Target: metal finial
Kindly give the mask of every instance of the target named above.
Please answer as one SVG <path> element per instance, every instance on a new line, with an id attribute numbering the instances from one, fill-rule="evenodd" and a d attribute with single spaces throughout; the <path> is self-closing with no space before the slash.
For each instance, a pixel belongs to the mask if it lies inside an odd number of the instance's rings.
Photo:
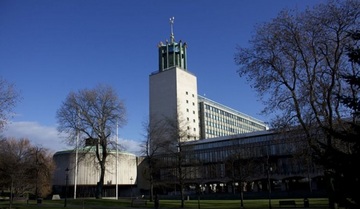
<path id="1" fill-rule="evenodd" d="M 175 40 L 173 31 L 174 17 L 171 17 L 170 20 L 171 33 L 170 38 L 172 44 Z"/>

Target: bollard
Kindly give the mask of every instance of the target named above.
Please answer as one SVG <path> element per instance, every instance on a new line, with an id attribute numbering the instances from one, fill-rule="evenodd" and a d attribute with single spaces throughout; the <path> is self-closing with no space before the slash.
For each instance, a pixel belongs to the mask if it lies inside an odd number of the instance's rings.
<path id="1" fill-rule="evenodd" d="M 309 208 L 309 202 L 308 198 L 304 198 L 304 208 Z"/>

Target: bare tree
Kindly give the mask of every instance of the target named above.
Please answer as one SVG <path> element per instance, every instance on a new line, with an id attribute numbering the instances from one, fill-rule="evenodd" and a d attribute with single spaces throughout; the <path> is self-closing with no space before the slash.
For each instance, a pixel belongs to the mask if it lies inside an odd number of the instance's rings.
<path id="1" fill-rule="evenodd" d="M 166 146 L 166 151 L 168 156 L 172 159 L 174 171 L 173 175 L 176 179 L 179 185 L 180 196 L 181 200 L 181 208 L 184 208 L 185 194 L 185 186 L 186 180 L 189 176 L 192 171 L 190 167 L 186 166 L 189 164 L 190 159 L 187 155 L 188 151 L 183 149 L 183 142 L 191 140 L 195 137 L 190 134 L 188 129 L 189 125 L 182 117 L 181 113 L 177 113 L 177 120 L 170 118 L 166 118 L 166 129 L 167 133 L 166 134 L 169 140 Z"/>
<path id="2" fill-rule="evenodd" d="M 126 123 L 126 111 L 124 103 L 119 98 L 113 88 L 105 85 L 99 85 L 92 89 L 84 89 L 77 92 L 71 92 L 67 97 L 58 111 L 57 110 L 58 128 L 59 132 L 63 132 L 68 134 L 68 144 L 73 145 L 77 143 L 77 139 L 79 138 L 79 144 L 87 145 L 87 149 L 95 154 L 96 162 L 100 168 L 100 173 L 99 182 L 97 183 L 96 198 L 102 198 L 102 190 L 104 183 L 104 178 L 106 170 L 106 164 L 109 153 L 109 149 L 115 146 L 113 141 L 109 139 L 114 133 L 116 126 L 121 127 Z M 78 134 L 83 137 L 77 137 Z"/>
<path id="3" fill-rule="evenodd" d="M 233 192 L 235 195 L 235 183 L 238 183 L 238 185 L 240 196 L 240 205 L 242 209 L 244 206 L 243 198 L 244 188 L 246 184 L 250 182 L 255 175 L 256 177 L 258 173 L 258 169 L 260 162 L 256 159 L 251 157 L 251 155 L 246 152 L 251 152 L 251 147 L 243 147 L 239 150 L 238 144 L 234 144 L 229 151 L 229 155 L 226 160 L 225 163 L 226 176 L 231 179 L 233 188 Z"/>
<path id="4" fill-rule="evenodd" d="M 33 147 L 28 139 L 22 139 L 18 140 L 13 138 L 6 138 L 0 141 L 0 181 L 2 186 L 10 189 L 10 208 L 14 197 L 24 196 L 27 193 L 35 193 L 36 195 L 40 193 L 41 198 L 51 193 L 51 189 L 52 173 L 54 169 L 54 164 L 52 161 L 52 154 L 45 149 L 41 149 L 37 147 Z"/>
<path id="5" fill-rule="evenodd" d="M 314 128 L 327 129 L 335 129 L 339 127 L 344 118 L 351 117 L 350 111 L 344 107 L 336 95 L 349 90 L 340 75 L 348 74 L 353 75 L 358 73 L 348 61 L 346 47 L 354 41 L 348 36 L 348 32 L 355 29 L 359 26 L 360 14 L 360 2 L 356 0 L 346 0 L 344 1 L 330 1 L 320 4 L 312 9 L 307 9 L 303 12 L 284 10 L 272 21 L 258 26 L 255 34 L 250 41 L 250 48 L 238 47 L 235 57 L 235 61 L 240 67 L 238 71 L 240 76 L 246 76 L 258 93 L 266 106 L 263 113 L 276 113 L 272 125 L 277 128 L 287 127 L 298 125 L 302 127 L 304 135 L 309 141 L 312 147 L 316 149 L 318 154 L 326 152 L 333 147 L 334 140 L 332 136 L 324 131 L 323 139 L 318 139 L 313 133 Z M 330 197 L 329 206 L 334 207 L 334 200 Z M 323 148 L 322 144 L 327 144 Z"/>
<path id="6" fill-rule="evenodd" d="M 0 147 L 1 151 L 0 171 L 1 178 L 5 186 L 10 189 L 10 208 L 13 202 L 13 197 L 15 197 L 23 195 L 25 191 L 31 190 L 28 183 L 29 177 L 27 173 L 29 166 L 28 160 L 30 157 L 30 144 L 29 140 L 25 139 L 17 140 L 13 138 L 11 139 L 5 139 L 1 141 Z"/>
<path id="7" fill-rule="evenodd" d="M 20 99 L 20 95 L 19 92 L 15 89 L 15 85 L 11 83 L 10 83 L 1 77 L 0 78 L 0 132 L 4 127 L 12 116 L 11 114 L 13 109 L 17 103 Z"/>
<path id="8" fill-rule="evenodd" d="M 190 159 L 185 155 L 189 152 L 183 150 L 183 142 L 195 139 L 196 137 L 191 133 L 188 122 L 183 119 L 178 107 L 173 116 L 153 116 L 151 120 L 149 133 L 150 135 L 149 147 L 152 152 L 156 149 L 157 154 L 155 155 L 158 167 L 162 169 L 162 174 L 160 176 L 162 182 L 167 181 L 172 184 L 174 183 L 179 185 L 179 188 L 181 200 L 181 207 L 184 208 L 185 194 L 185 183 L 193 171 L 189 163 Z"/>
<path id="9" fill-rule="evenodd" d="M 166 136 L 165 121 L 161 120 L 160 121 L 148 122 L 142 123 L 146 133 L 144 138 L 146 138 L 142 146 L 142 153 L 145 157 L 144 162 L 146 163 L 146 167 L 143 171 L 143 176 L 149 183 L 150 189 L 149 187 L 150 193 L 150 201 L 153 201 L 154 193 L 154 185 L 157 179 L 155 177 L 158 169 L 157 169 L 162 160 L 159 160 L 159 155 L 163 154 L 164 149 L 169 142 Z M 151 117 L 150 120 L 154 120 Z"/>
<path id="10" fill-rule="evenodd" d="M 53 154 L 47 149 L 41 147 L 35 146 L 36 147 L 31 147 L 30 152 L 30 156 L 29 160 L 30 166 L 28 173 L 30 175 L 32 184 L 32 190 L 36 198 L 40 197 L 43 198 L 50 194 L 52 191 L 52 181 L 53 173 L 55 169 L 55 164 L 53 160 Z"/>

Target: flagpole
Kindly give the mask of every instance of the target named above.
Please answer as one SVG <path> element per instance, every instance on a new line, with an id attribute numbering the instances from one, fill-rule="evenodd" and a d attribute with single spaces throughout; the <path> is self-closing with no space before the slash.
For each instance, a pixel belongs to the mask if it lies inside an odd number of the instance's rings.
<path id="1" fill-rule="evenodd" d="M 75 168 L 74 183 L 74 199 L 76 199 L 77 189 L 76 191 L 77 186 L 77 182 L 78 170 L 78 149 L 79 133 L 79 128 L 77 128 L 76 139 L 76 146 L 75 161 Z M 80 116 L 78 112 L 78 120 Z M 79 125 L 78 123 L 77 125 Z"/>
<path id="2" fill-rule="evenodd" d="M 74 182 L 74 199 L 76 199 L 76 195 L 77 191 L 76 190 L 77 186 L 77 182 L 78 168 L 78 147 L 79 133 L 77 134 L 76 147 L 75 163 L 75 175 L 74 179 L 75 177 Z"/>
<path id="3" fill-rule="evenodd" d="M 117 120 L 116 127 L 116 199 L 118 199 L 118 122 Z"/>

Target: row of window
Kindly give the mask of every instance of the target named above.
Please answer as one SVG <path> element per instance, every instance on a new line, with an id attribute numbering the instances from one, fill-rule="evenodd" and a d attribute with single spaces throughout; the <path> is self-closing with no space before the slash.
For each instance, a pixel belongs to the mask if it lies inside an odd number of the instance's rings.
<path id="1" fill-rule="evenodd" d="M 298 144 L 302 142 L 294 142 L 290 144 L 286 143 L 273 144 L 268 146 L 264 146 L 264 144 L 260 145 L 259 143 L 252 143 L 245 147 L 240 148 L 233 144 L 229 146 L 222 146 L 224 147 L 208 150 L 204 150 L 205 146 L 203 147 L 203 151 L 198 150 L 192 154 L 196 155 L 195 158 L 205 162 L 221 162 L 225 159 L 232 155 L 241 153 L 244 158 L 253 158 L 262 157 L 268 155 L 287 155 L 294 152 L 300 147 L 305 149 L 305 146 Z"/>
<path id="2" fill-rule="evenodd" d="M 189 100 L 186 100 L 186 103 L 189 104 Z M 192 105 L 195 106 L 195 102 L 192 102 Z"/>
<path id="3" fill-rule="evenodd" d="M 189 95 L 189 92 L 187 91 L 184 93 L 187 95 Z M 193 93 L 192 95 L 193 99 L 195 96 Z"/>
<path id="4" fill-rule="evenodd" d="M 236 166 L 241 166 L 241 164 L 235 165 L 226 164 L 225 162 L 221 162 L 214 164 L 204 164 L 200 166 L 196 165 L 191 166 L 182 168 L 185 176 L 183 177 L 190 179 L 212 179 L 223 178 L 227 176 L 231 176 L 238 171 L 240 168 Z M 314 163 L 309 166 L 304 166 L 304 162 L 297 160 L 293 158 L 281 158 L 272 164 L 273 168 L 272 171 L 272 175 L 301 175 L 305 173 L 317 173 L 321 168 L 317 167 Z M 248 172 L 256 176 L 265 176 L 267 171 L 265 166 L 266 162 L 261 163 L 256 167 L 248 167 L 249 170 L 244 171 Z M 161 179 L 168 180 L 173 177 L 178 175 L 176 168 L 169 168 L 167 169 L 161 169 Z"/>
<path id="5" fill-rule="evenodd" d="M 208 110 L 209 112 L 216 113 L 218 115 L 222 115 L 222 116 L 237 120 L 247 123 L 245 122 L 249 122 L 249 120 L 248 120 L 243 117 L 237 116 L 239 115 L 233 114 L 231 113 L 220 109 L 213 106 L 211 106 L 207 104 L 205 104 L 205 110 Z"/>
<path id="6" fill-rule="evenodd" d="M 187 107 L 186 111 L 189 112 L 189 109 Z M 196 114 L 196 112 L 194 111 L 191 112 L 194 114 Z"/>
<path id="7" fill-rule="evenodd" d="M 249 138 L 240 138 L 229 140 L 218 141 L 210 143 L 198 143 L 190 146 L 189 149 L 194 150 L 195 150 L 216 149 L 226 147 L 233 147 L 239 145 L 243 145 L 247 144 L 252 143 L 253 145 L 266 142 L 270 140 L 273 140 L 273 136 L 271 135 L 259 135 L 261 136 L 257 136 Z M 290 146 L 290 145 L 291 144 L 287 145 Z"/>
<path id="8" fill-rule="evenodd" d="M 253 122 L 244 118 L 239 117 L 239 116 L 229 118 L 222 116 L 224 115 L 219 115 L 213 114 L 207 111 L 205 113 L 205 118 L 209 120 L 217 121 L 232 125 L 238 126 L 241 124 L 246 124 L 250 126 L 258 128 L 260 130 L 264 130 L 265 128 L 264 126 Z"/>
<path id="9" fill-rule="evenodd" d="M 195 107 L 195 102 L 193 101 L 191 102 L 193 107 Z M 190 111 L 190 109 L 188 108 L 186 108 L 186 112 L 189 113 Z M 195 114 L 196 114 L 196 110 L 192 110 L 192 113 Z M 187 95 L 189 95 L 189 92 L 187 91 L 184 93 Z M 186 100 L 186 104 L 189 104 L 189 100 Z M 195 96 L 193 93 L 192 95 L 193 99 Z M 188 120 L 189 122 L 189 117 Z"/>
<path id="10" fill-rule="evenodd" d="M 238 131 L 245 131 L 247 132 L 261 130 L 263 129 L 258 129 L 252 126 L 250 126 L 242 124 L 237 124 L 239 123 L 233 124 L 227 124 L 215 122 L 207 121 L 205 123 L 207 127 L 207 128 L 211 129 L 211 127 L 214 129 L 218 129 L 228 131 L 234 133 L 238 133 Z"/>
<path id="11" fill-rule="evenodd" d="M 190 102 L 187 98 L 186 100 L 186 104 L 190 106 L 190 108 L 186 108 L 186 112 L 189 113 L 191 110 L 193 115 L 196 115 L 196 104 L 194 100 L 195 98 L 195 94 L 191 94 L 192 99 Z M 187 126 L 187 130 L 190 131 L 191 129 L 193 133 L 196 133 L 196 134 L 192 134 L 196 136 L 191 136 L 189 135 L 187 136 L 188 140 L 196 140 L 197 138 L 197 130 L 198 125 L 195 118 L 192 119 L 193 124 L 196 124 L 193 126 Z M 188 117 L 187 116 L 187 120 L 189 123 L 191 119 Z M 187 91 L 185 93 L 188 97 L 189 93 L 188 91 Z M 190 105 L 191 103 L 191 107 Z M 191 108 L 192 107 L 194 108 Z"/>
<path id="12" fill-rule="evenodd" d="M 247 133 L 243 130 L 236 130 L 238 131 L 233 130 L 227 131 L 222 130 L 218 130 L 206 129 L 205 134 L 206 134 L 205 138 L 209 138 L 221 136 L 226 136 L 236 134 L 240 134 Z"/>

